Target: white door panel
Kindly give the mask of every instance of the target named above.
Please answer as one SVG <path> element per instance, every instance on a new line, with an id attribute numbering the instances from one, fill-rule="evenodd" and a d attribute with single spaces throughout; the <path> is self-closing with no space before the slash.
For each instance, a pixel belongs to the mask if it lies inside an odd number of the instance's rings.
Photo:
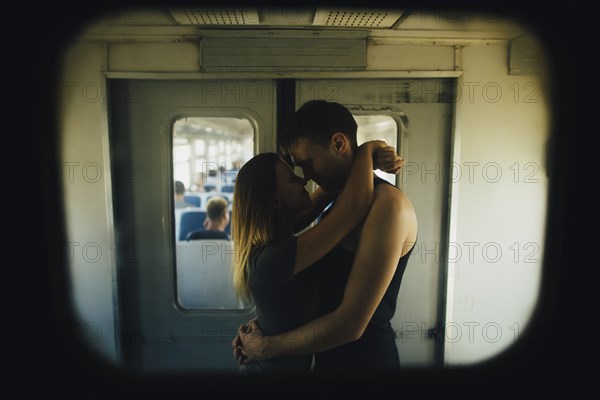
<path id="1" fill-rule="evenodd" d="M 188 310 L 177 304 L 175 234 L 173 205 L 172 123 L 182 117 L 242 117 L 250 120 L 256 132 L 254 152 L 272 151 L 274 147 L 275 102 L 273 81 L 199 81 L 117 80 L 110 83 L 111 93 L 127 93 L 127 96 L 114 96 L 110 106 L 112 163 L 115 167 L 113 175 L 116 236 L 119 242 L 133 243 L 130 254 L 118 254 L 118 271 L 120 307 L 122 315 L 121 345 L 125 366 L 129 369 L 146 371 L 181 370 L 235 370 L 236 364 L 232 356 L 230 344 L 240 324 L 255 316 L 252 310 Z M 124 165 L 127 174 L 118 173 Z"/>

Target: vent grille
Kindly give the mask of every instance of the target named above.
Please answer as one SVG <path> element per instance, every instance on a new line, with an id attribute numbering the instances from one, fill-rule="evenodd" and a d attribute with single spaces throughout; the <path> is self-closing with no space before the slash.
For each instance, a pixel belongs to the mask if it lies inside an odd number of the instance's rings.
<path id="1" fill-rule="evenodd" d="M 366 40 L 362 38 L 355 39 L 323 38 L 316 40 L 310 37 L 203 37 L 201 44 L 202 71 L 257 71 L 273 70 L 284 71 L 333 70 L 363 70 L 366 66 Z"/>
<path id="2" fill-rule="evenodd" d="M 317 9 L 312 25 L 321 26 L 350 27 L 381 28 L 390 28 L 400 17 L 403 13 L 398 11 L 392 12 L 381 10 L 370 11 L 366 10 L 323 9 Z"/>
<path id="3" fill-rule="evenodd" d="M 182 25 L 259 25 L 259 18 L 257 10 L 252 9 L 230 8 L 222 8 L 198 7 L 200 8 L 171 10 L 171 13 L 176 21 Z"/>

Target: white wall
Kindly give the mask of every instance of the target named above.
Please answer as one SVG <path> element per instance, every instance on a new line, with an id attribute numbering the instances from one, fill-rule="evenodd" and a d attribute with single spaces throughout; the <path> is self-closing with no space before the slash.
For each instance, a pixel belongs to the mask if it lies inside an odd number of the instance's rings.
<path id="1" fill-rule="evenodd" d="M 507 47 L 501 45 L 464 47 L 462 54 L 463 74 L 458 84 L 462 91 L 458 96 L 456 143 L 453 170 L 461 173 L 454 178 L 454 210 L 450 251 L 449 290 L 445 356 L 447 364 L 462 364 L 484 360 L 500 352 L 512 343 L 526 325 L 538 298 L 545 224 L 547 187 L 544 154 L 548 132 L 548 116 L 543 90 L 533 76 L 507 76 Z"/>
<path id="2" fill-rule="evenodd" d="M 109 228 L 111 223 L 107 215 L 113 214 L 107 184 L 110 179 L 106 148 L 106 89 L 101 67 L 105 50 L 101 44 L 75 44 L 65 53 L 63 71 L 59 87 L 61 111 L 60 117 L 62 178 L 68 244 L 71 255 L 69 263 L 72 302 L 79 321 L 64 321 L 81 325 L 82 336 L 96 351 L 114 361 L 117 357 L 113 310 L 113 264 L 117 248 Z"/>

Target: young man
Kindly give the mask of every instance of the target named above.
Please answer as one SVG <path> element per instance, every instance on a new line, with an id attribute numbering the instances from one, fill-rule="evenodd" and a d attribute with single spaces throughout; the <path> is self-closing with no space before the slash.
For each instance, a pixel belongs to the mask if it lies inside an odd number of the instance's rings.
<path id="1" fill-rule="evenodd" d="M 181 208 L 194 207 L 194 204 L 185 201 L 185 192 L 186 192 L 184 183 L 180 181 L 175 181 L 175 208 Z"/>
<path id="2" fill-rule="evenodd" d="M 240 362 L 284 356 L 315 353 L 315 372 L 347 370 L 397 369 L 401 366 L 390 321 L 394 314 L 402 277 L 417 236 L 417 221 L 414 209 L 407 195 L 394 186 L 374 175 L 375 191 L 373 202 L 364 223 L 312 267 L 317 269 L 319 292 L 319 308 L 314 320 L 295 330 L 276 336 L 264 337 L 258 325 L 253 321 L 241 327 L 233 343 L 234 355 Z M 338 193 L 343 189 L 351 167 L 357 146 L 356 135 L 357 125 L 351 113 L 342 105 L 321 100 L 315 100 L 304 104 L 294 115 L 280 138 L 281 149 L 289 155 L 292 162 L 303 170 L 304 178 L 314 180 L 325 192 Z"/>
<path id="3" fill-rule="evenodd" d="M 225 230 L 230 221 L 230 217 L 228 209 L 228 201 L 220 196 L 213 196 L 208 200 L 206 208 L 207 216 L 204 222 L 204 230 L 197 230 L 190 232 L 186 238 L 188 240 L 224 239 L 226 240 L 230 240 L 230 236 Z"/>

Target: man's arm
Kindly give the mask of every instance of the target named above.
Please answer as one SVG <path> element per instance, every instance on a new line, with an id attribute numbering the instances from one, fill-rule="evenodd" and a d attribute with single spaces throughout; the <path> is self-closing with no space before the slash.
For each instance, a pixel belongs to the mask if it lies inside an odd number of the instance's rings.
<path id="1" fill-rule="evenodd" d="M 261 337 L 259 328 L 251 323 L 249 333 L 240 328 L 239 337 L 242 344 L 241 352 L 249 361 L 288 355 L 310 354 L 324 351 L 358 339 L 361 337 L 392 279 L 400 257 L 412 247 L 413 243 L 408 243 L 406 238 L 413 238 L 416 231 L 416 218 L 410 201 L 404 193 L 387 185 L 379 185 L 375 193 L 374 201 L 363 226 L 356 256 L 345 290 L 342 302 L 337 309 L 292 331 L 277 336 Z"/>

